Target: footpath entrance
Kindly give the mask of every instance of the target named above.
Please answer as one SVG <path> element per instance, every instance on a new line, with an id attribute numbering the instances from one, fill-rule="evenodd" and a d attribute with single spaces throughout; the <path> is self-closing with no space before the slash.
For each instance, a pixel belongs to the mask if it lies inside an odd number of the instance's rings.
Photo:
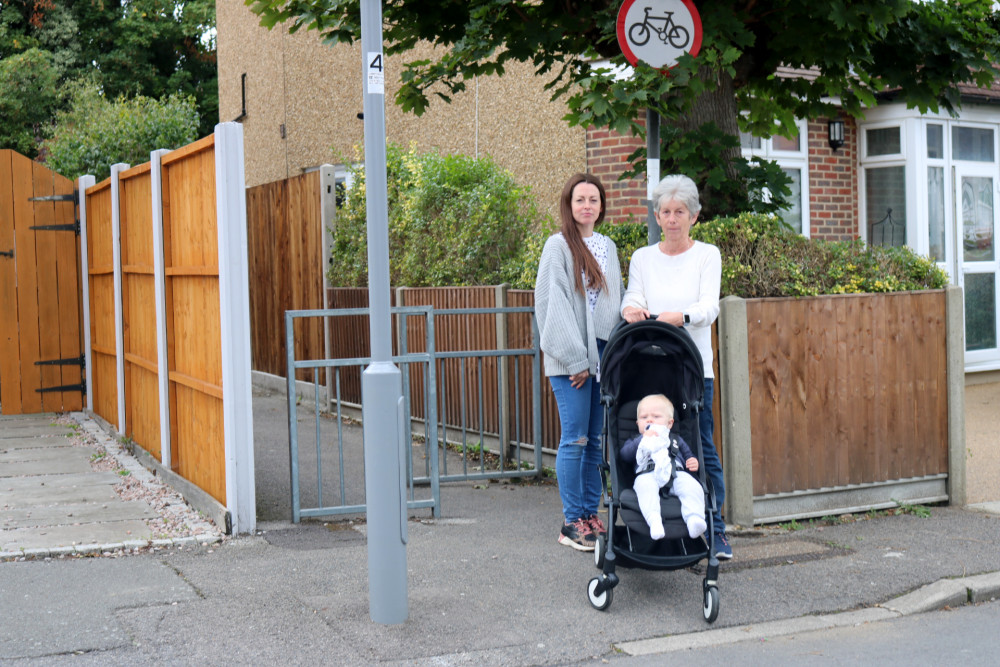
<path id="1" fill-rule="evenodd" d="M 80 256 L 79 223 L 76 214 L 76 194 L 72 181 L 9 149 L 0 150 L 0 414 L 10 415 L 81 410 L 84 404 L 85 380 L 81 321 Z"/>

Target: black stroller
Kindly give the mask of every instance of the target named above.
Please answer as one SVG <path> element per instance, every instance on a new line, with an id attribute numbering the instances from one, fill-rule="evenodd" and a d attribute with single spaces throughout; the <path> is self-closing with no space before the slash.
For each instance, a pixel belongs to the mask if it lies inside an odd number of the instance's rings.
<path id="1" fill-rule="evenodd" d="M 606 538 L 598 536 L 594 561 L 603 574 L 590 580 L 587 591 L 592 607 L 605 611 L 612 603 L 614 587 L 619 584 L 616 566 L 654 570 L 674 570 L 689 567 L 706 558 L 708 562 L 703 583 L 704 617 L 711 624 L 719 614 L 719 596 L 717 581 L 719 563 L 714 553 L 713 510 L 715 506 L 715 493 L 706 477 L 699 425 L 699 413 L 703 406 L 704 380 L 702 357 L 690 336 L 681 328 L 651 319 L 619 326 L 610 336 L 601 360 L 601 400 L 605 410 L 602 475 L 605 490 L 609 473 L 612 486 L 607 500 L 609 518 Z M 637 404 L 644 396 L 656 393 L 665 394 L 675 406 L 675 422 L 672 430 L 688 443 L 700 463 L 698 477 L 705 491 L 707 529 L 703 537 L 690 539 L 683 519 L 678 498 L 667 495 L 668 488 L 661 489 L 661 509 L 666 537 L 653 541 L 641 512 L 633 486 L 635 475 L 634 467 L 621 462 L 617 455 L 624 442 L 637 434 Z"/>

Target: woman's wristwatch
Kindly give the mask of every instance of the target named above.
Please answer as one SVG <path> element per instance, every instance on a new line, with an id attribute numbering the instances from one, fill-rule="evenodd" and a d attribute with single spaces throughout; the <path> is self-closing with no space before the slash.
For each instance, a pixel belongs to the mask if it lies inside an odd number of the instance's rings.
<path id="1" fill-rule="evenodd" d="M 683 321 L 684 325 L 686 325 L 690 324 L 690 315 L 686 312 L 682 313 L 683 317 Z"/>

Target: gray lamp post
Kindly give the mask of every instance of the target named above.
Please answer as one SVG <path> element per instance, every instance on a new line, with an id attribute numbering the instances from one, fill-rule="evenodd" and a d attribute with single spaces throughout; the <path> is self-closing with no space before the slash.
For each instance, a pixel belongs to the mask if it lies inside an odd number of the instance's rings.
<path id="1" fill-rule="evenodd" d="M 364 438 L 370 616 L 373 621 L 385 624 L 403 623 L 408 616 L 406 555 L 407 525 L 405 459 L 401 431 L 403 403 L 401 373 L 391 360 L 391 332 L 384 93 L 385 67 L 383 51 L 381 0 L 361 0 L 361 12 L 364 100 L 365 171 L 368 253 L 371 363 L 362 374 L 362 411 Z"/>

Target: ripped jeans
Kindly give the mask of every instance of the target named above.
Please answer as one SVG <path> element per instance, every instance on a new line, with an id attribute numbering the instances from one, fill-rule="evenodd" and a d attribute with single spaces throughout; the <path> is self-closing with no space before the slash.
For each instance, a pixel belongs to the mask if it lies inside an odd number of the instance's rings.
<path id="1" fill-rule="evenodd" d="M 557 402 L 561 429 L 561 434 L 556 460 L 556 471 L 565 522 L 571 523 L 581 518 L 585 519 L 598 512 L 602 491 L 602 486 L 599 466 L 602 461 L 601 439 L 604 417 L 600 399 L 600 385 L 593 376 L 589 377 L 580 389 L 572 388 L 568 375 L 548 377 Z"/>

